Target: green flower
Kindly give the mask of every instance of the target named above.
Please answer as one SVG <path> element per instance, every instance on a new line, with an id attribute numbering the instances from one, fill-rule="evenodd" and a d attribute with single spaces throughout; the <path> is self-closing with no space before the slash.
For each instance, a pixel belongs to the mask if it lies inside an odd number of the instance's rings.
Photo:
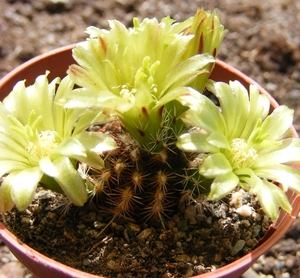
<path id="1" fill-rule="evenodd" d="M 60 81 L 58 77 L 49 84 L 46 75 L 39 76 L 33 86 L 25 87 L 25 81 L 18 82 L 11 93 L 0 103 L 0 175 L 3 179 L 0 189 L 0 210 L 5 211 L 9 210 L 16 204 L 18 209 L 23 210 L 29 205 L 33 198 L 38 184 L 40 183 L 47 188 L 63 193 L 76 205 L 83 205 L 87 199 L 86 185 L 76 169 L 76 161 L 80 161 L 96 168 L 102 168 L 103 162 L 98 153 L 115 148 L 115 141 L 106 135 L 95 132 L 87 132 L 86 129 L 92 124 L 107 122 L 108 117 L 96 111 L 86 111 L 82 109 L 66 109 L 58 103 L 59 98 L 66 92 L 73 89 L 73 82 L 67 77 Z"/>
<path id="2" fill-rule="evenodd" d="M 273 220 L 277 218 L 279 206 L 288 212 L 292 210 L 285 193 L 288 188 L 300 193 L 300 172 L 290 165 L 300 162 L 300 138 L 291 138 L 290 128 L 293 118 L 293 111 L 285 106 L 276 107 L 273 112 L 269 115 L 270 102 L 267 96 L 259 94 L 257 87 L 251 84 L 249 93 L 237 80 L 228 84 L 220 82 L 209 82 L 208 88 L 219 100 L 220 108 L 204 95 L 196 95 L 189 100 L 190 111 L 185 112 L 182 118 L 187 124 L 200 128 L 197 132 L 188 133 L 181 136 L 178 141 L 177 146 L 185 151 L 202 153 L 203 157 L 199 167 L 199 172 L 206 178 L 213 180 L 208 198 L 214 200 L 220 199 L 228 194 L 238 185 L 256 194 L 264 210 Z M 277 185 L 273 182 L 279 182 L 281 186 Z"/>
<path id="3" fill-rule="evenodd" d="M 209 13 L 200 8 L 194 16 L 183 22 L 177 23 L 169 17 L 165 17 L 159 23 L 157 19 L 144 19 L 141 23 L 136 17 L 133 21 L 133 28 L 128 29 L 118 21 L 109 21 L 110 31 L 91 27 L 87 28 L 87 33 L 91 36 L 87 40 L 78 44 L 73 51 L 73 56 L 79 65 L 72 65 L 68 72 L 72 80 L 82 88 L 74 90 L 70 96 L 66 97 L 67 102 L 66 107 L 99 107 L 119 117 L 127 130 L 143 145 L 147 145 L 155 139 L 165 121 L 164 116 L 174 112 L 176 117 L 182 110 L 173 103 L 179 96 L 188 94 L 187 86 L 193 86 L 202 91 L 212 68 L 221 42 L 226 32 L 220 22 L 217 12 Z"/>

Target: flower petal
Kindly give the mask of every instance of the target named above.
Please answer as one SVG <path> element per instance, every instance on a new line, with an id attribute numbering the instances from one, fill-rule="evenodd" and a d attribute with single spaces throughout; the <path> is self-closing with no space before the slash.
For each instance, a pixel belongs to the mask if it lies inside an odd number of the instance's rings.
<path id="1" fill-rule="evenodd" d="M 218 131 L 217 131 L 210 134 L 207 139 L 207 142 L 216 147 L 221 149 L 225 149 L 229 150 L 230 148 L 229 142 L 224 134 Z"/>
<path id="2" fill-rule="evenodd" d="M 57 169 L 58 175 L 53 178 L 58 182 L 58 183 L 68 198 L 71 202 L 78 206 L 83 206 L 87 199 L 88 198 L 86 189 L 85 184 L 83 180 L 79 174 L 75 169 L 72 163 L 69 158 L 65 157 L 60 157 L 53 161 L 53 163 Z"/>
<path id="3" fill-rule="evenodd" d="M 9 182 L 11 186 L 11 194 L 12 198 L 18 209 L 22 211 L 27 208 L 32 201 L 38 184 L 43 175 L 43 174 L 39 167 L 30 168 L 23 170 L 19 172 L 13 172 L 10 176 Z"/>
<path id="4" fill-rule="evenodd" d="M 249 187 L 249 191 L 257 196 L 262 207 L 265 213 L 274 221 L 279 215 L 279 207 L 280 207 L 289 213 L 291 212 L 291 206 L 288 199 L 283 190 L 282 190 L 275 184 L 262 179 L 256 175 L 257 174 L 248 168 L 249 174 L 243 177 L 243 181 L 246 182 Z"/>
<path id="5" fill-rule="evenodd" d="M 201 174 L 208 178 L 214 178 L 220 175 L 224 175 L 228 173 L 229 177 L 233 175 L 229 174 L 232 172 L 232 167 L 230 163 L 227 159 L 224 154 L 220 153 L 210 154 L 206 159 L 205 157 L 204 163 L 200 166 L 199 170 L 200 174 Z"/>
<path id="6" fill-rule="evenodd" d="M 42 129 L 46 129 L 53 130 L 53 102 L 55 93 L 55 89 L 56 85 L 59 81 L 59 78 L 54 79 L 49 85 L 48 81 L 47 76 L 50 72 L 46 72 L 46 74 L 37 77 L 34 84 L 25 88 L 25 82 L 23 81 L 18 82 L 13 89 L 13 90 L 3 101 L 4 106 L 24 125 L 27 124 L 27 120 L 32 111 L 36 111 L 35 112 L 38 118 L 39 115 L 43 115 L 42 121 L 40 127 Z"/>
<path id="7" fill-rule="evenodd" d="M 235 95 L 232 89 L 229 84 L 222 82 L 213 82 L 210 80 L 207 84 L 207 89 L 211 92 L 217 97 L 219 101 L 221 106 L 222 114 L 225 120 L 227 128 L 227 133 L 226 135 L 229 139 L 232 138 L 232 134 L 234 129 L 236 125 L 237 117 L 238 112 L 237 111 L 239 107 L 236 103 Z"/>
<path id="8" fill-rule="evenodd" d="M 11 185 L 9 181 L 11 177 L 10 176 L 5 177 L 0 187 L 0 211 L 3 212 L 9 211 L 13 208 L 15 204 L 12 198 L 11 193 Z"/>
<path id="9" fill-rule="evenodd" d="M 278 141 L 280 144 L 276 146 L 262 150 L 259 154 L 257 159 L 255 163 L 255 167 L 262 167 L 281 164 L 284 163 L 292 164 L 296 164 L 300 163 L 300 139 L 298 138 L 288 138 L 290 139 L 285 139 L 281 141 Z"/>
<path id="10" fill-rule="evenodd" d="M 275 181 L 283 185 L 283 190 L 285 191 L 289 188 L 299 193 L 300 193 L 300 171 L 292 167 L 285 165 L 275 165 L 273 166 L 267 166 L 260 168 L 258 168 L 254 169 L 255 174 L 260 177 L 266 179 Z"/>
<path id="11" fill-rule="evenodd" d="M 205 53 L 206 54 L 199 54 L 191 57 L 183 61 L 175 67 L 168 73 L 163 82 L 162 87 L 163 91 L 161 93 L 160 98 L 168 89 L 173 88 L 185 86 L 192 82 L 200 73 L 201 75 L 201 69 L 205 68 L 209 64 L 215 62 L 215 58 L 209 54 Z M 210 73 L 207 70 L 206 74 Z"/>
<path id="12" fill-rule="evenodd" d="M 195 126 L 203 129 L 207 132 L 211 133 L 216 131 L 220 131 L 222 133 L 227 134 L 227 129 L 226 124 L 224 118 L 222 114 L 218 108 L 209 98 L 201 94 L 196 95 L 184 96 L 178 98 L 178 100 L 184 105 L 190 108 L 181 116 L 182 120 L 188 125 Z"/>
<path id="13" fill-rule="evenodd" d="M 258 122 L 262 122 L 268 114 L 269 112 L 270 106 L 270 102 L 269 98 L 265 95 L 264 94 L 260 94 L 258 88 L 254 85 L 250 85 L 250 89 L 249 93 L 250 97 L 250 105 L 248 115 L 251 115 L 244 124 L 244 128 L 242 133 L 240 137 L 245 139 L 249 138 L 254 129 L 257 127 Z"/>
<path id="14" fill-rule="evenodd" d="M 116 103 L 120 103 L 125 102 L 121 99 L 108 90 L 97 90 L 97 93 L 93 90 L 84 87 L 82 88 L 75 89 L 71 92 L 65 93 L 64 97 L 60 99 L 60 103 L 63 103 L 65 108 L 95 108 L 93 107 L 102 108 L 107 108 L 107 106 L 112 107 L 116 106 Z"/>
<path id="15" fill-rule="evenodd" d="M 59 172 L 58 173 L 57 169 L 49 157 L 45 157 L 41 159 L 40 158 L 39 165 L 40 167 L 43 172 L 44 173 L 49 176 L 51 177 L 55 177 L 58 176 Z"/>
<path id="16" fill-rule="evenodd" d="M 0 159 L 0 177 L 1 177 L 6 174 L 16 171 L 20 171 L 23 170 L 28 167 L 28 164 L 22 162 L 17 160 L 3 159 L 5 160 Z"/>
<path id="17" fill-rule="evenodd" d="M 210 194 L 209 192 L 208 199 L 211 200 L 218 200 L 226 196 L 227 195 L 238 185 L 239 181 L 238 177 L 232 172 L 228 172 L 230 173 L 223 174 L 216 177 L 211 185 Z"/>
<path id="18" fill-rule="evenodd" d="M 181 135 L 178 139 L 177 143 L 177 147 L 181 149 L 182 150 L 189 152 L 203 152 L 207 153 L 220 151 L 218 150 L 220 149 L 216 147 L 210 144 L 209 144 L 207 140 L 208 136 L 207 134 L 199 133 L 188 133 Z"/>
<path id="19" fill-rule="evenodd" d="M 274 222 L 279 215 L 279 207 L 282 207 L 281 208 L 289 213 L 291 212 L 291 206 L 287 197 L 283 191 L 276 185 L 267 181 L 261 179 L 261 183 L 256 185 L 251 191 L 252 192 L 257 195 L 260 203 L 264 211 Z"/>
<path id="20" fill-rule="evenodd" d="M 104 114 L 102 111 L 100 113 L 98 108 L 97 110 L 88 110 L 83 113 L 78 120 L 72 134 L 75 135 L 86 130 L 93 125 L 98 125 L 107 123 L 112 120 L 112 117 L 109 115 Z"/>
<path id="21" fill-rule="evenodd" d="M 113 138 L 110 135 L 98 132 L 82 132 L 73 137 L 77 139 L 82 143 L 86 150 L 89 150 L 96 153 L 104 153 L 102 152 L 113 150 L 117 148 L 117 145 Z"/>
<path id="22" fill-rule="evenodd" d="M 265 139 L 274 140 L 279 140 L 283 138 L 284 137 L 291 126 L 293 121 L 293 110 L 288 108 L 287 106 L 282 105 L 278 107 L 266 118 L 261 127 L 263 135 L 264 134 L 268 134 L 268 137 Z"/>
<path id="23" fill-rule="evenodd" d="M 86 157 L 86 150 L 83 145 L 81 141 L 74 137 L 67 137 L 65 138 L 64 138 L 60 145 L 59 145 L 55 151 L 57 153 L 63 156 L 74 157 Z"/>

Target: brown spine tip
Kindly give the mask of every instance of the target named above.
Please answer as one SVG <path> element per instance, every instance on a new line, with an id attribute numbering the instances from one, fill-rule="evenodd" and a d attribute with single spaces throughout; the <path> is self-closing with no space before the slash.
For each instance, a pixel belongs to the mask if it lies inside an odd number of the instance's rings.
<path id="1" fill-rule="evenodd" d="M 142 130 L 138 128 L 137 129 L 138 131 L 141 136 L 144 137 L 145 136 L 145 132 Z"/>
<path id="2" fill-rule="evenodd" d="M 201 54 L 203 53 L 203 43 L 204 45 L 203 38 L 203 33 L 201 33 L 201 35 L 199 39 L 198 53 Z"/>
<path id="3" fill-rule="evenodd" d="M 163 117 L 163 113 L 164 105 L 160 107 L 158 111 L 159 118 L 162 119 Z"/>
<path id="4" fill-rule="evenodd" d="M 102 48 L 104 52 L 105 54 L 107 50 L 107 48 L 106 44 L 103 38 L 101 37 L 99 37 L 99 41 Z"/>
<path id="5" fill-rule="evenodd" d="M 217 49 L 215 47 L 212 54 L 215 58 L 217 54 Z"/>
<path id="6" fill-rule="evenodd" d="M 143 115 L 147 117 L 149 116 L 149 114 L 147 108 L 143 106 L 141 109 Z"/>

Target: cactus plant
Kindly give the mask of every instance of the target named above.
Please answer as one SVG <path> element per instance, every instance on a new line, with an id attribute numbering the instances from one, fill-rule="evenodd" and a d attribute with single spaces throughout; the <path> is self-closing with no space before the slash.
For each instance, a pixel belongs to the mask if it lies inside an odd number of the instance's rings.
<path id="1" fill-rule="evenodd" d="M 278 215 L 278 206 L 289 212 L 291 208 L 285 193 L 288 188 L 300 192 L 299 171 L 289 166 L 300 161 L 299 138 L 289 138 L 289 127 L 292 122 L 293 111 L 284 106 L 278 108 L 269 115 L 270 100 L 251 87 L 249 92 L 237 81 L 227 84 L 209 80 L 221 42 L 226 32 L 217 13 L 198 9 L 194 16 L 179 24 L 168 16 L 160 21 L 156 19 L 133 20 L 133 27 L 128 29 L 118 21 L 110 21 L 110 31 L 89 26 L 87 33 L 91 36 L 85 41 L 77 44 L 72 53 L 77 64 L 70 66 L 66 78 L 49 83 L 46 74 L 37 78 L 36 83 L 26 88 L 24 82 L 18 83 L 12 92 L 1 104 L 0 111 L 3 120 L 0 125 L 0 153 L 1 175 L 4 180 L 0 188 L 0 202 L 2 211 L 10 210 L 15 203 L 20 210 L 25 209 L 31 201 L 38 184 L 64 194 L 76 205 L 82 205 L 88 201 L 94 201 L 112 220 L 123 217 L 137 221 L 158 220 L 164 228 L 164 219 L 184 203 L 200 202 L 204 193 L 211 199 L 218 200 L 239 186 L 256 194 L 267 214 L 274 220 Z M 207 90 L 214 94 L 218 100 L 214 103 L 208 96 Z M 276 129 L 271 126 L 276 122 L 281 122 Z M 281 188 L 270 181 L 276 181 L 282 184 Z M 267 202 L 262 200 L 269 195 Z"/>
<path id="2" fill-rule="evenodd" d="M 78 44 L 73 51 L 73 56 L 79 65 L 71 65 L 68 72 L 71 79 L 80 87 L 71 93 L 65 95 L 65 106 L 69 108 L 80 107 L 102 109 L 117 119 L 102 128 L 112 136 L 118 145 L 117 151 L 106 153 L 105 166 L 100 172 L 91 168 L 84 172 L 90 188 L 100 201 L 99 203 L 112 214 L 113 219 L 120 216 L 143 220 L 148 220 L 154 216 L 160 220 L 163 226 L 163 217 L 175 207 L 181 197 L 182 191 L 189 190 L 185 184 L 182 188 L 182 179 L 190 179 L 192 190 L 200 193 L 199 175 L 194 171 L 187 178 L 189 160 L 188 156 L 176 147 L 176 139 L 188 128 L 180 117 L 188 107 L 180 102 L 182 96 L 191 96 L 203 91 L 206 82 L 213 67 L 220 44 L 226 32 L 221 24 L 217 11 L 209 12 L 199 9 L 194 16 L 181 23 L 176 23 L 168 16 L 160 22 L 155 19 L 133 20 L 133 29 L 126 29 L 119 21 L 110 21 L 111 31 L 91 27 L 86 30 L 90 36 L 86 41 Z M 142 211 L 137 216 L 135 211 Z"/>

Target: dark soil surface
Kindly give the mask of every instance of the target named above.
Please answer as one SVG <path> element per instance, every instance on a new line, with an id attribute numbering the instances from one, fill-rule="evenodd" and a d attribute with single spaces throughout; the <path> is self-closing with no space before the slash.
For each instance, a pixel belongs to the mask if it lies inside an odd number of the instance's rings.
<path id="1" fill-rule="evenodd" d="M 108 19 L 117 19 L 130 26 L 133 17 L 154 17 L 161 18 L 169 14 L 177 20 L 182 20 L 194 14 L 198 6 L 208 9 L 218 8 L 225 26 L 229 31 L 221 48 L 219 58 L 234 66 L 257 81 L 272 94 L 279 103 L 287 105 L 295 110 L 295 120 L 294 125 L 299 133 L 300 129 L 300 0 L 246 0 L 242 1 L 230 0 L 172 0 L 150 0 L 146 1 L 136 0 L 51 0 L 0 0 L 0 78 L 23 62 L 35 56 L 60 46 L 80 41 L 85 38 L 84 29 L 90 25 L 106 28 Z M 281 278 L 300 277 L 300 220 L 297 219 L 293 226 L 283 239 L 266 254 L 261 257 L 243 277 L 276 277 Z M 5 246 L 0 244 L 0 278 L 17 277 L 31 277 L 27 270 L 10 254 Z"/>
<path id="2" fill-rule="evenodd" d="M 257 247 L 261 239 L 271 225 L 269 219 L 263 212 L 256 197 L 240 189 L 217 202 L 206 201 L 206 195 L 202 195 L 196 200 L 183 202 L 176 213 L 164 218 L 163 225 L 159 219 L 152 219 L 146 222 L 133 222 L 121 218 L 111 221 L 111 215 L 107 218 L 96 201 L 82 207 L 68 206 L 67 199 L 58 194 L 43 190 L 39 191 L 31 205 L 25 211 L 20 212 L 15 209 L 11 212 L 0 215 L 0 219 L 20 240 L 36 250 L 56 260 L 80 270 L 110 278 L 116 277 L 121 278 L 144 277 L 182 278 L 210 272 L 239 258 Z"/>

